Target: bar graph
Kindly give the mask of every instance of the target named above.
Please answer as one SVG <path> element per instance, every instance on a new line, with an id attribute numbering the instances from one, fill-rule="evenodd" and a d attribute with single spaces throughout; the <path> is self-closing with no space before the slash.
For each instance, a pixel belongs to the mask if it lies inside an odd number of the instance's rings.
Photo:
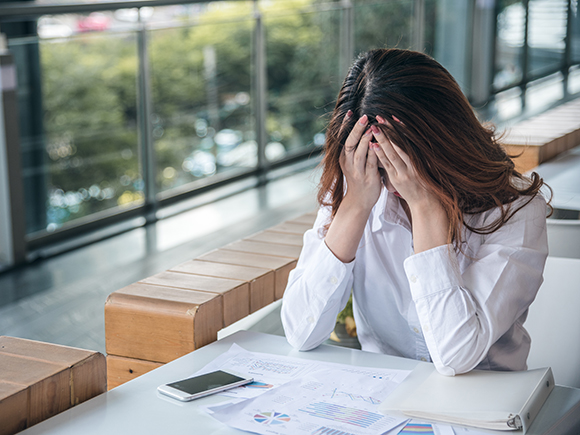
<path id="1" fill-rule="evenodd" d="M 428 423 L 408 423 L 399 433 L 398 435 L 434 435 L 434 431 L 432 425 Z"/>
<path id="2" fill-rule="evenodd" d="M 313 435 L 357 435 L 352 433 L 326 427 L 323 426 L 318 429 L 310 434 Z"/>
<path id="3" fill-rule="evenodd" d="M 305 408 L 299 410 L 312 416 L 334 421 L 336 422 L 345 423 L 364 428 L 368 428 L 369 427 L 383 418 L 381 414 L 370 412 L 363 410 L 322 402 L 318 402 L 309 405 Z"/>

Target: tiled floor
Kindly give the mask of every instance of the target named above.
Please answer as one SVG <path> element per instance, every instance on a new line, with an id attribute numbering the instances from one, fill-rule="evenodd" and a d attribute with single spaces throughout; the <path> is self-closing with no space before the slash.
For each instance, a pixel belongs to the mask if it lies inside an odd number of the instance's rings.
<path id="1" fill-rule="evenodd" d="M 256 188 L 165 218 L 150 226 L 135 229 L 122 234 L 0 275 L 0 334 L 32 339 L 105 352 L 104 325 L 104 303 L 110 293 L 134 282 L 233 241 L 305 213 L 316 209 L 315 193 L 318 176 L 317 170 L 310 169 L 271 182 L 264 187 Z"/>

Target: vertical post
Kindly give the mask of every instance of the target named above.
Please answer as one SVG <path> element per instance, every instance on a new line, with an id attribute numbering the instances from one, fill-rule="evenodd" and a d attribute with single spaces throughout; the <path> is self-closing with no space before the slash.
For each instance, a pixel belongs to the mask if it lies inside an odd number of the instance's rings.
<path id="1" fill-rule="evenodd" d="M 254 0 L 253 7 L 255 24 L 254 33 L 254 47 L 253 64 L 255 72 L 254 74 L 255 108 L 256 130 L 258 173 L 258 184 L 265 184 L 267 180 L 266 176 L 268 165 L 265 153 L 265 149 L 267 141 L 266 123 L 267 105 L 267 75 L 266 58 L 265 33 L 262 14 L 259 8 L 258 0 Z"/>
<path id="2" fill-rule="evenodd" d="M 522 111 L 524 111 L 526 107 L 526 94 L 528 81 L 529 59 L 529 34 L 529 0 L 523 0 L 525 11 L 524 36 L 524 40 L 522 50 L 522 78 L 520 87 L 521 91 L 521 95 Z"/>
<path id="3" fill-rule="evenodd" d="M 414 50 L 423 52 L 424 48 L 424 36 L 425 14 L 425 0 L 415 0 L 414 5 L 414 13 L 412 34 L 413 42 L 413 46 Z"/>
<path id="4" fill-rule="evenodd" d="M 208 111 L 210 126 L 214 128 L 216 132 L 220 131 L 219 101 L 219 97 L 217 85 L 217 67 L 215 47 L 211 45 L 208 45 L 203 48 L 204 66 L 204 77 L 206 85 L 206 94 Z M 217 144 L 214 144 L 213 152 L 217 162 L 218 153 Z"/>
<path id="5" fill-rule="evenodd" d="M 16 76 L 16 69 L 11 55 L 0 47 L 0 265 L 10 266 L 24 262 L 26 251 L 25 234 L 26 236 L 24 193 L 22 173 L 19 127 L 19 118 Z"/>
<path id="6" fill-rule="evenodd" d="M 156 196 L 157 192 L 156 173 L 156 162 L 151 123 L 152 115 L 151 88 L 149 69 L 149 59 L 146 24 L 142 19 L 140 9 L 139 11 L 139 26 L 137 34 L 138 52 L 138 102 L 139 124 L 140 160 L 145 192 L 145 216 L 148 223 L 156 221 L 155 211 L 156 212 L 158 205 Z"/>
<path id="7" fill-rule="evenodd" d="M 352 63 L 354 54 L 354 14 L 352 2 L 351 0 L 341 0 L 342 9 L 341 12 L 340 41 L 340 77 L 345 77 Z"/>
<path id="8" fill-rule="evenodd" d="M 571 56 L 572 34 L 573 17 L 572 4 L 572 0 L 567 0 L 567 23 L 565 41 L 564 55 L 563 62 L 562 70 L 563 78 L 563 92 L 564 98 L 569 97 L 568 82 L 569 76 L 569 72 L 572 62 Z"/>
<path id="9" fill-rule="evenodd" d="M 438 0 L 437 4 L 439 13 L 438 14 L 442 19 L 437 19 L 434 56 L 453 76 L 461 87 L 465 94 L 470 98 L 471 79 L 470 75 L 471 69 L 471 56 L 473 17 L 473 4 L 475 0 Z"/>
<path id="10" fill-rule="evenodd" d="M 482 105 L 487 102 L 490 98 L 494 72 L 493 66 L 494 60 L 494 45 L 496 40 L 495 29 L 497 19 L 494 0 L 477 0 L 475 4 L 475 10 L 473 16 L 472 38 L 471 95 L 473 105 Z"/>

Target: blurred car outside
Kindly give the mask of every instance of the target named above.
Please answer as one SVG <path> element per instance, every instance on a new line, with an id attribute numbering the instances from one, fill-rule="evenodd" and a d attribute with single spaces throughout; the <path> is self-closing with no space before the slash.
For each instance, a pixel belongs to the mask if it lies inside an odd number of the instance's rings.
<path id="1" fill-rule="evenodd" d="M 111 22 L 111 18 L 103 13 L 93 12 L 87 16 L 78 19 L 77 24 L 77 32 L 95 32 L 104 31 L 110 28 Z"/>

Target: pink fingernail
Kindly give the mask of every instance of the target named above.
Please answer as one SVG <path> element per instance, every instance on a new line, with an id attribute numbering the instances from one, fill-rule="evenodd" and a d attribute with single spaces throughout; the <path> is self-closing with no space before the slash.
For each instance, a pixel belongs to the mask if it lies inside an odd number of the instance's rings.
<path id="1" fill-rule="evenodd" d="M 370 134 L 371 130 L 371 128 L 367 129 L 363 135 L 364 136 L 368 136 Z"/>
<path id="2" fill-rule="evenodd" d="M 392 117 L 394 121 L 395 121 L 402 124 L 402 123 L 398 118 L 393 115 Z"/>
<path id="3" fill-rule="evenodd" d="M 359 123 L 362 125 L 366 125 L 366 124 L 368 120 L 368 118 L 366 114 L 364 115 L 360 118 Z"/>
<path id="4" fill-rule="evenodd" d="M 378 115 L 375 116 L 375 117 L 379 123 L 383 124 L 387 124 L 386 123 L 385 119 Z"/>
<path id="5" fill-rule="evenodd" d="M 380 134 L 380 131 L 377 126 L 373 125 L 371 125 L 370 129 L 372 130 L 373 134 Z"/>
<path id="6" fill-rule="evenodd" d="M 345 119 L 347 119 L 351 118 L 353 114 L 352 110 L 348 110 L 345 117 L 347 118 Z"/>

